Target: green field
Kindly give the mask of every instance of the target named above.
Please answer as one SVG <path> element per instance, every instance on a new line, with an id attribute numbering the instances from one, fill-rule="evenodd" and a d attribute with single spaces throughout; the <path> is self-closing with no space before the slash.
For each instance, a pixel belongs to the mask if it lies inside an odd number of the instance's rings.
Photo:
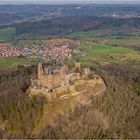
<path id="1" fill-rule="evenodd" d="M 140 37 L 136 37 L 138 38 L 134 38 L 122 39 L 108 39 L 108 44 L 118 46 L 127 46 L 140 45 Z"/>
<path id="2" fill-rule="evenodd" d="M 1 29 L 0 30 L 0 40 L 9 40 L 12 36 L 16 34 L 16 29 L 12 27 L 7 28 Z"/>
<path id="3" fill-rule="evenodd" d="M 12 57 L 6 58 L 4 57 L 0 57 L 0 68 L 3 69 L 16 69 L 19 65 L 26 66 L 33 64 L 35 64 L 35 61 L 31 60 L 32 59 L 22 58 Z"/>
<path id="4" fill-rule="evenodd" d="M 110 45 L 119 46 L 136 45 L 140 45 L 140 31 L 132 30 L 111 30 L 100 29 L 96 30 L 86 31 L 75 32 L 67 35 L 68 38 L 77 39 L 87 39 L 92 41 L 103 40 L 107 40 L 107 44 Z"/>
<path id="5" fill-rule="evenodd" d="M 105 45 L 96 44 L 93 44 L 89 45 L 81 45 L 80 48 L 82 52 L 80 55 L 76 56 L 76 59 L 79 59 L 84 65 L 88 65 L 92 66 L 94 62 L 97 63 L 103 64 L 114 63 L 119 63 L 126 64 L 134 66 L 140 67 L 140 53 L 131 49 L 129 49 L 121 47 L 116 47 Z"/>
<path id="6" fill-rule="evenodd" d="M 140 52 L 134 50 L 134 49 L 139 50 L 140 46 L 140 31 L 134 30 L 135 29 L 119 30 L 113 30 L 109 29 L 109 30 L 102 29 L 99 29 L 95 30 L 79 32 L 72 33 L 67 36 L 68 38 L 79 39 L 86 39 L 91 41 L 96 44 L 87 46 L 83 45 L 80 47 L 83 53 L 76 57 L 76 59 L 78 58 L 84 65 L 88 65 L 92 66 L 97 63 L 104 64 L 114 63 L 127 64 L 133 66 L 140 67 Z M 100 44 L 107 44 L 105 45 L 98 45 Z"/>

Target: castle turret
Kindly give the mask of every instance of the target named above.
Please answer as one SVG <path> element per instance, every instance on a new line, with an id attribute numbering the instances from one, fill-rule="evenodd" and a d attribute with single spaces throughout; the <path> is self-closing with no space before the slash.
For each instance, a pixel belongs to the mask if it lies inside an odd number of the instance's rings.
<path id="1" fill-rule="evenodd" d="M 80 71 L 80 62 L 78 61 L 76 62 L 75 63 L 75 71 Z"/>
<path id="2" fill-rule="evenodd" d="M 42 80 L 42 74 L 43 70 L 42 65 L 40 62 L 38 65 L 38 80 Z"/>
<path id="3" fill-rule="evenodd" d="M 87 68 L 82 69 L 84 70 L 84 74 L 83 78 L 88 78 L 90 75 L 90 68 L 87 67 Z"/>

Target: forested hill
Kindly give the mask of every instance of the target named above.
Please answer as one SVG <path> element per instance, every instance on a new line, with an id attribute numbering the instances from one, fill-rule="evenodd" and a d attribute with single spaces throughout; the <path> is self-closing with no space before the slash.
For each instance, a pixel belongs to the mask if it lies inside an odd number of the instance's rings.
<path id="1" fill-rule="evenodd" d="M 16 25 L 16 30 L 18 35 L 22 34 L 37 35 L 65 35 L 73 32 L 80 31 L 87 31 L 95 29 L 110 29 L 115 30 L 120 29 L 124 30 L 131 29 L 140 29 L 140 18 L 133 18 L 125 19 L 106 17 L 78 17 L 71 16 L 67 17 L 55 18 L 48 20 L 43 20 L 36 22 L 27 22 L 19 24 Z"/>

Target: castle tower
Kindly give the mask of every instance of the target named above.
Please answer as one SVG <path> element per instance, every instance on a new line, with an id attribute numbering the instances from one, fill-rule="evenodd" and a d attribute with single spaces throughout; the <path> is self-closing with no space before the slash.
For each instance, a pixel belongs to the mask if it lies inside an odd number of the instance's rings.
<path id="1" fill-rule="evenodd" d="M 63 83 L 64 82 L 65 74 L 65 66 L 64 66 L 60 69 L 59 73 L 60 75 L 60 79 Z"/>
<path id="2" fill-rule="evenodd" d="M 76 62 L 75 63 L 75 71 L 80 71 L 80 62 L 78 61 Z"/>
<path id="3" fill-rule="evenodd" d="M 38 80 L 42 80 L 42 74 L 43 70 L 42 65 L 40 62 L 38 65 Z"/>
<path id="4" fill-rule="evenodd" d="M 86 67 L 88 68 L 84 68 L 84 78 L 88 78 L 90 75 L 90 68 Z"/>

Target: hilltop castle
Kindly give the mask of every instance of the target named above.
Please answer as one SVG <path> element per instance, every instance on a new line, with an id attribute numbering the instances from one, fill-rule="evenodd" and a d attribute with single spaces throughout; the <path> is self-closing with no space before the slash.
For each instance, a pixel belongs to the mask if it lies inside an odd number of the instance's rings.
<path id="1" fill-rule="evenodd" d="M 63 86 L 68 84 L 76 79 L 79 79 L 80 77 L 80 73 L 77 72 L 80 71 L 80 62 L 75 62 L 75 67 L 74 72 L 73 72 L 69 74 L 68 73 L 68 68 L 65 64 L 61 63 L 56 63 L 56 61 L 53 65 L 49 66 L 48 66 L 45 64 L 39 63 L 38 66 L 38 72 L 37 79 L 31 80 L 31 86 L 35 88 L 36 89 L 44 88 L 45 89 L 48 91 L 52 91 L 54 89 L 58 87 Z"/>

